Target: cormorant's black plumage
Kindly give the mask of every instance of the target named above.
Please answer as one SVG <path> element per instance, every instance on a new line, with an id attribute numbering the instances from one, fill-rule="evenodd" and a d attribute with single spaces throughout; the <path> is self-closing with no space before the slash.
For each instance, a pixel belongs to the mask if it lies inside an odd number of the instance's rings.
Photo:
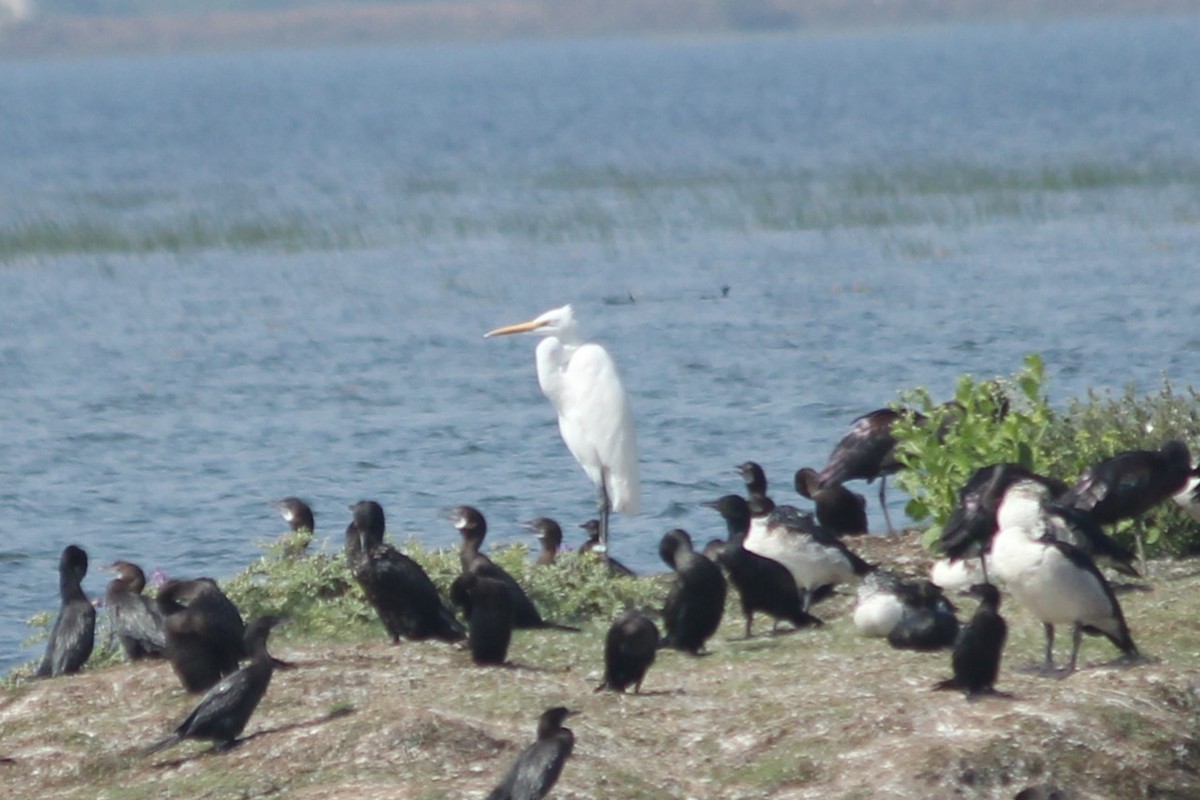
<path id="1" fill-rule="evenodd" d="M 634 572 L 618 560 L 609 556 L 607 552 L 598 550 L 600 543 L 600 520 L 592 518 L 578 526 L 587 532 L 588 538 L 580 547 L 579 551 L 581 555 L 589 553 L 596 557 L 603 558 L 611 574 L 620 576 L 635 577 Z"/>
<path id="2" fill-rule="evenodd" d="M 906 413 L 889 408 L 882 408 L 867 413 L 853 420 L 849 429 L 833 450 L 825 466 L 818 474 L 820 486 L 840 485 L 849 480 L 864 479 L 869 483 L 878 478 L 880 482 L 879 499 L 889 534 L 894 533 L 886 503 L 886 481 L 888 476 L 899 471 L 902 466 L 894 454 L 896 440 L 891 431 L 892 425 Z"/>
<path id="3" fill-rule="evenodd" d="M 245 652 L 245 625 L 236 607 L 210 577 L 191 580 L 170 580 L 162 587 L 157 596 L 158 607 L 163 616 L 168 658 L 185 689 L 190 692 L 205 691 L 238 669 L 238 665 Z"/>
<path id="4" fill-rule="evenodd" d="M 953 647 L 958 637 L 960 628 L 953 605 L 946 599 L 939 587 L 926 580 L 907 588 L 908 594 L 906 611 L 887 637 L 889 644 L 896 648 L 923 651 L 931 651 Z"/>
<path id="5" fill-rule="evenodd" d="M 303 530 L 315 532 L 315 518 L 310 506 L 303 500 L 297 497 L 290 496 L 277 501 L 275 505 L 281 516 L 293 532 Z"/>
<path id="6" fill-rule="evenodd" d="M 137 565 L 126 561 L 117 561 L 110 566 L 118 575 L 106 587 L 105 606 L 115 635 L 120 642 L 127 659 L 132 661 L 147 657 L 158 658 L 166 657 L 167 647 L 163 618 L 157 607 L 142 594 L 146 581 L 143 570 Z"/>
<path id="7" fill-rule="evenodd" d="M 481 665 L 501 665 L 505 663 L 513 629 L 513 608 L 511 591 L 503 582 L 474 572 L 462 573 L 453 583 L 450 592 L 452 602 L 461 608 L 467 621 L 468 631 L 467 641 L 474 663 Z"/>
<path id="8" fill-rule="evenodd" d="M 994 687 L 998 676 L 1002 653 L 1007 635 L 1007 624 L 999 612 L 1000 596 L 998 589 L 993 584 L 977 584 L 969 591 L 980 598 L 980 603 L 971 619 L 962 630 L 951 657 L 953 677 L 937 684 L 934 689 L 957 689 L 963 691 L 969 696 L 995 692 Z"/>
<path id="9" fill-rule="evenodd" d="M 662 615 L 666 632 L 661 645 L 697 655 L 704 647 L 705 643 L 718 629 L 724 612 L 727 589 L 725 578 L 720 568 L 705 555 L 695 552 L 690 536 L 682 529 L 673 529 L 662 536 L 659 548 L 660 557 L 675 573 L 675 579 L 664 603 Z"/>
<path id="10" fill-rule="evenodd" d="M 607 689 L 623 692 L 632 684 L 638 693 L 649 667 L 654 663 L 660 639 L 660 633 L 654 622 L 644 615 L 634 610 L 629 610 L 616 620 L 607 632 L 604 655 L 605 667 L 604 680 L 596 687 L 596 691 Z"/>
<path id="11" fill-rule="evenodd" d="M 563 536 L 561 526 L 553 519 L 546 517 L 538 517 L 524 524 L 525 529 L 540 541 L 540 549 L 536 563 L 540 565 L 549 565 L 555 563 L 558 552 L 561 547 Z"/>
<path id="12" fill-rule="evenodd" d="M 574 736 L 571 730 L 563 726 L 563 722 L 572 712 L 563 707 L 552 707 L 543 712 L 538 723 L 537 740 L 520 754 L 499 785 L 487 796 L 487 800 L 542 800 L 557 781 L 574 746 Z"/>
<path id="13" fill-rule="evenodd" d="M 215 749 L 225 749 L 233 745 L 266 692 L 274 671 L 274 661 L 267 651 L 266 642 L 270 631 L 280 620 L 275 617 L 262 617 L 252 620 L 246 631 L 245 646 L 250 659 L 248 664 L 220 681 L 208 691 L 185 720 L 178 726 L 172 735 L 145 750 L 147 755 L 169 747 L 186 738 L 213 740 Z"/>
<path id="14" fill-rule="evenodd" d="M 833 483 L 822 485 L 816 471 L 808 467 L 797 470 L 794 477 L 794 486 L 797 492 L 814 503 L 816 518 L 819 524 L 831 533 L 838 536 L 868 533 L 868 524 L 865 498 L 841 485 Z"/>
<path id="15" fill-rule="evenodd" d="M 353 518 L 346 531 L 344 551 L 351 572 L 362 588 L 367 600 L 377 612 L 393 642 L 398 642 L 401 637 L 412 640 L 438 639 L 449 642 L 462 641 L 466 632 L 442 600 L 435 585 L 419 564 L 383 541 L 386 525 L 383 509 L 377 501 L 363 500 L 352 506 Z"/>
<path id="16" fill-rule="evenodd" d="M 87 661 L 93 651 L 96 611 L 82 589 L 82 581 L 87 572 L 88 558 L 84 550 L 76 545 L 69 545 L 61 552 L 58 570 L 61 605 L 49 637 L 44 657 L 36 673 L 37 677 L 53 677 L 78 672 Z"/>

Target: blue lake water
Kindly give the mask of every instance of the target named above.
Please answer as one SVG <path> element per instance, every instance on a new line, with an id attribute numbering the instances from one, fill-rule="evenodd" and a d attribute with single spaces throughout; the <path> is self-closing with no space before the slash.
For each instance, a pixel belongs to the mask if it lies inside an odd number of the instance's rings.
<path id="1" fill-rule="evenodd" d="M 614 522 L 614 554 L 640 571 L 659 570 L 655 545 L 664 529 L 681 525 L 701 539 L 721 532 L 715 515 L 698 502 L 741 487 L 733 466 L 758 459 L 786 501 L 796 467 L 821 464 L 852 418 L 920 385 L 948 394 L 958 374 L 1010 375 L 1029 351 L 1044 354 L 1056 401 L 1097 389 L 1194 383 L 1200 350 L 1200 87 L 1195 78 L 1199 17 L 920 29 L 807 36 L 519 44 L 0 63 L 0 586 L 0 670 L 39 655 L 20 646 L 30 614 L 57 606 L 56 557 L 66 543 L 83 545 L 97 566 L 121 557 L 176 575 L 232 576 L 284 528 L 267 500 L 298 493 L 315 506 L 319 536 L 338 544 L 352 501 L 371 496 L 385 504 L 392 536 L 445 547 L 458 541 L 445 512 L 458 502 L 479 505 L 491 522 L 493 544 L 525 538 L 517 523 L 542 513 L 561 519 L 573 545 L 593 507 L 593 489 L 561 443 L 550 407 L 537 390 L 530 337 L 483 341 L 482 332 L 572 301 L 585 331 L 608 346 L 621 366 L 639 424 L 644 513 Z M 107 576 L 94 568 L 84 588 L 100 596 Z"/>

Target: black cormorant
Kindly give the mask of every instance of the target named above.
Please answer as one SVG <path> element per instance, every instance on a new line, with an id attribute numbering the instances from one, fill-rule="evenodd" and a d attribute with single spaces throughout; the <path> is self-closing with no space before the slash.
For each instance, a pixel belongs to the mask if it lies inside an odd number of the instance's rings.
<path id="1" fill-rule="evenodd" d="M 630 577 L 636 576 L 634 572 L 622 563 L 608 555 L 607 550 L 599 550 L 600 540 L 600 534 L 599 519 L 590 519 L 578 526 L 586 531 L 588 539 L 580 546 L 579 553 L 584 554 L 589 553 L 596 557 L 603 558 L 611 574 Z"/>
<path id="2" fill-rule="evenodd" d="M 315 531 L 315 518 L 310 506 L 303 500 L 297 497 L 289 496 L 273 503 L 280 515 L 289 526 L 292 535 L 283 538 L 284 555 L 293 558 L 303 555 Z"/>
<path id="3" fill-rule="evenodd" d="M 53 677 L 78 672 L 87 661 L 93 651 L 96 611 L 82 589 L 82 581 L 87 572 L 88 558 L 84 550 L 76 545 L 69 545 L 61 552 L 58 570 L 61 605 L 49 637 L 43 659 L 36 673 L 37 677 Z"/>
<path id="4" fill-rule="evenodd" d="M 561 548 L 563 536 L 561 526 L 553 519 L 546 517 L 538 517 L 524 524 L 523 527 L 539 540 L 540 550 L 536 563 L 540 565 L 547 565 L 554 564 L 559 550 Z"/>
<path id="5" fill-rule="evenodd" d="M 958 637 L 960 627 L 954 606 L 946 599 L 939 587 L 927 580 L 923 580 L 908 588 L 905 605 L 906 611 L 887 636 L 889 644 L 895 648 L 922 651 L 932 651 L 953 647 Z"/>
<path id="6" fill-rule="evenodd" d="M 146 755 L 165 749 L 187 738 L 213 740 L 215 750 L 225 750 L 235 743 L 268 688 L 274 669 L 274 661 L 267 651 L 266 642 L 271 629 L 281 621 L 278 617 L 260 617 L 252 620 L 246 632 L 245 644 L 250 663 L 223 679 L 208 691 L 185 720 L 177 727 L 174 733 L 146 750 Z"/>
<path id="7" fill-rule="evenodd" d="M 804 592 L 798 588 L 791 572 L 777 561 L 746 550 L 744 541 L 750 525 L 751 512 L 747 501 L 738 495 L 728 495 L 702 505 L 716 509 L 726 521 L 729 537 L 718 559 L 729 572 L 730 579 L 739 593 L 746 622 L 746 637 L 751 636 L 753 615 L 757 611 L 763 611 L 775 619 L 789 621 L 798 628 L 822 623 L 806 612 Z"/>
<path id="8" fill-rule="evenodd" d="M 951 660 L 954 676 L 937 684 L 934 688 L 940 690 L 955 689 L 964 691 L 969 697 L 981 694 L 992 694 L 998 676 L 1002 653 L 1007 635 L 1007 624 L 999 613 L 1000 591 L 992 584 L 976 584 L 968 591 L 981 600 L 971 619 L 963 628 L 954 648 Z"/>
<path id="9" fill-rule="evenodd" d="M 595 692 L 607 689 L 624 693 L 631 684 L 638 693 L 645 676 L 655 659 L 660 639 L 660 633 L 654 622 L 644 615 L 634 610 L 628 610 L 613 623 L 606 635 L 604 655 L 605 669 L 603 681 L 596 687 Z"/>
<path id="10" fill-rule="evenodd" d="M 515 628 L 543 628 L 576 631 L 580 629 L 544 620 L 523 589 L 510 574 L 490 560 L 480 549 L 487 532 L 487 523 L 481 512 L 470 506 L 458 506 L 452 511 L 451 520 L 462 536 L 460 551 L 460 563 L 463 573 L 471 572 L 500 581 L 508 586 L 513 602 L 513 623 Z"/>
<path id="11" fill-rule="evenodd" d="M 471 572 L 460 574 L 451 585 L 450 596 L 453 603 L 461 608 L 467 621 L 468 631 L 467 641 L 474 663 L 481 665 L 501 665 L 505 663 L 513 629 L 513 609 L 512 596 L 507 586 L 501 581 Z"/>
<path id="12" fill-rule="evenodd" d="M 105 605 L 114 633 L 118 639 L 128 660 L 136 660 L 147 657 L 166 657 L 167 645 L 162 615 L 154 604 L 142 594 L 146 581 L 143 570 L 136 564 L 126 561 L 116 561 L 108 567 L 117 573 L 117 577 L 110 581 L 106 589 Z"/>
<path id="13" fill-rule="evenodd" d="M 438 639 L 449 642 L 461 641 L 466 633 L 450 609 L 445 606 L 435 585 L 419 564 L 383 541 L 386 525 L 384 511 L 378 502 L 363 500 L 351 506 L 353 518 L 346 530 L 344 552 L 351 572 L 362 588 L 368 602 L 377 612 L 393 642 L 399 642 L 401 637 L 412 640 Z"/>
<path id="14" fill-rule="evenodd" d="M 487 796 L 487 800 L 541 800 L 555 784 L 574 746 L 574 736 L 571 730 L 563 726 L 563 722 L 572 712 L 563 707 L 552 707 L 543 712 L 539 719 L 537 731 L 537 740 L 520 754 L 499 785 Z"/>
<path id="15" fill-rule="evenodd" d="M 236 671 L 245 651 L 245 625 L 236 607 L 210 577 L 191 580 L 172 580 L 163 585 L 157 596 L 158 609 L 162 613 L 168 658 L 185 689 L 190 692 L 205 691 Z"/>
<path id="16" fill-rule="evenodd" d="M 821 484 L 817 472 L 809 467 L 798 469 L 794 477 L 794 486 L 797 492 L 814 503 L 817 522 L 825 529 L 837 536 L 868 533 L 868 524 L 865 498 L 840 484 Z"/>
<path id="17" fill-rule="evenodd" d="M 660 557 L 675 573 L 675 579 L 664 603 L 662 614 L 666 632 L 661 645 L 698 655 L 705 643 L 718 629 L 724 612 L 727 589 L 725 578 L 720 568 L 705 555 L 694 552 L 691 537 L 682 529 L 673 529 L 662 536 L 659 548 Z"/>

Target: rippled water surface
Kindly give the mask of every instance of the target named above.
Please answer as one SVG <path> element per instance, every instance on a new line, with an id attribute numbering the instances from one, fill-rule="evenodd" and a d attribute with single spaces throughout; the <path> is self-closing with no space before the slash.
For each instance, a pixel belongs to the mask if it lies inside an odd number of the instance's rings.
<path id="1" fill-rule="evenodd" d="M 1131 383 L 1153 390 L 1162 376 L 1193 384 L 1200 348 L 1200 88 L 1194 78 L 1200 19 L 1186 18 L 796 37 L 384 49 L 0 64 L 0 582 L 0 669 L 39 655 L 20 644 L 29 614 L 56 606 L 56 556 L 67 542 L 83 545 L 97 565 L 125 557 L 173 575 L 233 575 L 284 527 L 266 501 L 297 493 L 315 505 L 319 535 L 339 540 L 352 501 L 371 496 L 386 505 L 392 536 L 444 547 L 457 540 L 444 512 L 458 502 L 480 506 L 498 543 L 524 536 L 516 523 L 542 513 L 560 518 L 574 544 L 593 504 L 592 489 L 559 440 L 552 412 L 535 385 L 531 338 L 482 340 L 483 331 L 573 301 L 584 329 L 614 352 L 634 401 L 642 452 L 643 514 L 615 521 L 615 555 L 641 571 L 657 570 L 656 540 L 667 527 L 684 526 L 703 539 L 720 532 L 715 515 L 697 502 L 740 487 L 733 465 L 758 459 L 786 501 L 796 467 L 821 464 L 851 419 L 920 384 L 945 394 L 958 374 L 1011 374 L 1030 351 L 1044 353 L 1056 400 Z M 107 576 L 93 569 L 84 588 L 100 596 Z"/>

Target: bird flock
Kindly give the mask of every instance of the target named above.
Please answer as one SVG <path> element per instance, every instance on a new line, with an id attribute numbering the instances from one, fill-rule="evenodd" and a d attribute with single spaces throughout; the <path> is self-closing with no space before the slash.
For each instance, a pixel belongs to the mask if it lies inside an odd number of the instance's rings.
<path id="1" fill-rule="evenodd" d="M 823 626 L 818 605 L 844 585 L 857 586 L 853 624 L 864 636 L 883 638 L 893 647 L 923 651 L 950 651 L 951 676 L 930 689 L 962 691 L 971 698 L 995 693 L 1008 627 L 1000 612 L 1002 590 L 1043 624 L 1046 640 L 1042 672 L 1063 678 L 1077 669 L 1083 635 L 1101 636 L 1113 644 L 1127 664 L 1141 658 L 1104 568 L 1137 577 L 1140 559 L 1103 532 L 1102 526 L 1133 518 L 1172 496 L 1193 515 L 1200 506 L 1200 478 L 1185 442 L 1169 441 L 1161 449 L 1123 452 L 1090 467 L 1072 486 L 1014 464 L 982 464 L 965 484 L 937 545 L 943 558 L 926 579 L 907 576 L 856 556 L 844 537 L 867 533 L 864 499 L 843 486 L 847 480 L 879 480 L 881 506 L 887 477 L 900 469 L 889 427 L 902 413 L 885 408 L 855 419 L 821 470 L 797 469 L 793 487 L 815 505 L 812 512 L 772 502 L 765 473 L 754 461 L 737 466 L 745 489 L 705 503 L 722 519 L 727 535 L 698 549 L 687 531 L 673 528 L 662 535 L 658 553 L 673 575 L 659 609 L 627 609 L 612 622 L 604 639 L 603 678 L 594 691 L 638 692 L 663 647 L 701 656 L 722 622 L 730 586 L 737 595 L 748 639 L 757 613 L 797 630 Z M 145 574 L 134 562 L 116 561 L 103 604 L 127 660 L 167 659 L 185 691 L 202 695 L 190 714 L 165 738 L 145 748 L 146 756 L 187 739 L 210 740 L 217 751 L 235 746 L 271 682 L 274 669 L 293 667 L 267 652 L 268 636 L 285 617 L 243 618 L 234 604 L 210 578 L 166 581 L 153 600 L 144 596 Z M 351 506 L 343 547 L 346 565 L 392 642 L 437 640 L 465 648 L 477 666 L 505 665 L 514 629 L 542 629 L 570 635 L 580 628 L 545 619 L 519 583 L 483 552 L 488 523 L 477 507 L 458 505 L 449 519 L 460 535 L 460 573 L 444 596 L 418 563 L 385 541 L 386 519 L 380 503 L 364 499 Z M 638 499 L 636 442 L 628 403 L 611 358 L 600 346 L 581 342 L 569 305 L 487 335 L 534 332 L 545 335 L 536 352 L 539 383 L 556 408 L 563 439 L 597 488 L 599 516 L 585 525 L 592 549 L 616 576 L 630 573 L 607 553 L 609 512 L 636 513 Z M 89 557 L 79 546 L 68 545 L 59 561 L 61 605 L 36 676 L 52 677 L 79 672 L 95 647 L 96 610 L 81 588 Z M 491 800 L 542 798 L 557 781 L 576 740 L 564 723 L 572 711 L 556 705 L 539 714 L 537 735 L 487 797 Z M 552 566 L 564 535 L 555 520 L 541 516 L 526 525 L 542 544 L 537 563 Z M 314 515 L 306 502 L 294 497 L 279 502 L 280 513 L 293 530 L 314 530 Z M 973 615 L 961 624 L 948 593 L 962 589 L 979 600 Z M 1065 625 L 1071 632 L 1070 660 L 1060 669 L 1054 659 L 1055 630 Z M 602 397 L 580 396 L 599 385 Z"/>

